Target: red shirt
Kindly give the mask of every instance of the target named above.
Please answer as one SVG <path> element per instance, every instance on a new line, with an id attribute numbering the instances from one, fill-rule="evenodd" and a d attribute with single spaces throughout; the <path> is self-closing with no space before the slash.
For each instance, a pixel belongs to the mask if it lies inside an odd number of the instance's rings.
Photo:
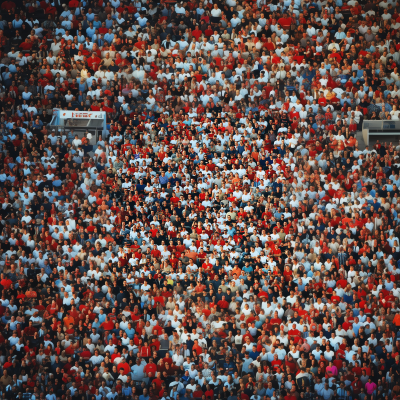
<path id="1" fill-rule="evenodd" d="M 217 301 L 219 302 L 217 303 L 219 307 L 223 309 L 227 309 L 229 307 L 229 303 L 225 300 L 219 300 L 221 301 Z"/>
<path id="2" fill-rule="evenodd" d="M 157 367 L 156 364 L 152 363 L 148 363 L 143 369 L 146 374 L 149 375 L 149 373 L 152 373 L 153 378 L 154 377 L 157 371 Z"/>
<path id="3" fill-rule="evenodd" d="M 33 44 L 29 42 L 27 43 L 28 42 L 24 42 L 20 44 L 19 47 L 26 51 L 31 50 L 31 49 L 33 45 Z"/>
<path id="4" fill-rule="evenodd" d="M 202 31 L 200 29 L 196 28 L 196 29 L 192 31 L 192 37 L 193 35 L 196 39 L 197 42 L 199 39 L 202 35 Z"/>
<path id="5" fill-rule="evenodd" d="M 272 366 L 274 370 L 278 370 L 276 369 L 282 365 L 282 361 L 278 359 L 279 360 L 274 360 L 271 362 L 271 366 Z"/>

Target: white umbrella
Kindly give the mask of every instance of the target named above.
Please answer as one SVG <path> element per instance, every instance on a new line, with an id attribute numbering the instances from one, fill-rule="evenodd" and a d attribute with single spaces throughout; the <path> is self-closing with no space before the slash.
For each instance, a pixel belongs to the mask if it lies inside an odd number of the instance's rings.
<path id="1" fill-rule="evenodd" d="M 55 90 L 55 87 L 51 85 L 46 85 L 44 89 L 47 90 Z"/>

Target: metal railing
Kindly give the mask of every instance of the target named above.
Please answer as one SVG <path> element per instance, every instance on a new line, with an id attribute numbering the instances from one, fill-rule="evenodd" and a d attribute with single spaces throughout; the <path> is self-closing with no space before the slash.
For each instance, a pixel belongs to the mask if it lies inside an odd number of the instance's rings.
<path id="1" fill-rule="evenodd" d="M 363 123 L 362 130 L 367 129 L 371 132 L 380 132 L 397 130 L 400 131 L 400 121 L 386 120 L 376 121 L 378 120 L 364 120 Z"/>
<path id="2" fill-rule="evenodd" d="M 400 135 L 400 121 L 386 120 L 376 121 L 378 120 L 364 120 L 362 126 L 362 134 L 365 146 L 369 146 L 370 135 L 378 135 L 383 134 L 381 135 L 395 136 Z"/>
<path id="3" fill-rule="evenodd" d="M 50 131 L 55 129 L 56 135 L 57 136 L 61 136 L 61 134 L 66 134 L 70 131 L 72 130 L 77 134 L 80 139 L 83 137 L 85 132 L 88 131 L 92 134 L 92 137 L 89 144 L 92 145 L 96 145 L 99 139 L 99 135 L 102 130 L 102 128 L 99 133 L 99 129 L 95 127 L 72 127 L 57 125 L 52 125 L 51 124 L 47 125 L 47 127 Z"/>

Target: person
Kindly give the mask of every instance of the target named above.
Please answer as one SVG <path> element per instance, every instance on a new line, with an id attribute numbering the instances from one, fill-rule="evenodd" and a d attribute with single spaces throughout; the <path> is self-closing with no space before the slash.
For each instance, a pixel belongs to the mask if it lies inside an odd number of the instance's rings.
<path id="1" fill-rule="evenodd" d="M 0 36 L 1 74 L 0 158 L 0 232 L 1 390 L 6 398 L 75 398 L 85 393 L 95 400 L 125 398 L 134 400 L 201 399 L 296 398 L 332 400 L 370 397 L 396 391 L 400 352 L 399 277 L 400 145 L 382 136 L 368 146 L 360 133 L 364 121 L 370 118 L 395 123 L 399 116 L 399 61 L 396 5 L 383 0 L 378 3 L 328 2 L 319 11 L 316 2 L 274 4 L 228 0 L 224 5 L 196 0 L 186 3 L 124 1 L 31 3 L 8 0 L 1 3 Z"/>

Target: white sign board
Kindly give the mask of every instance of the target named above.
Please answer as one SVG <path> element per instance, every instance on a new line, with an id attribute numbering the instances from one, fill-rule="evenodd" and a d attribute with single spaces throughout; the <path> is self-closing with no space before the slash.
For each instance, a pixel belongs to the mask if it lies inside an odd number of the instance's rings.
<path id="1" fill-rule="evenodd" d="M 59 110 L 60 115 L 60 119 L 78 118 L 82 118 L 89 119 L 89 118 L 94 119 L 104 119 L 106 115 L 107 114 L 103 111 L 99 112 L 85 111 L 77 111 Z"/>

